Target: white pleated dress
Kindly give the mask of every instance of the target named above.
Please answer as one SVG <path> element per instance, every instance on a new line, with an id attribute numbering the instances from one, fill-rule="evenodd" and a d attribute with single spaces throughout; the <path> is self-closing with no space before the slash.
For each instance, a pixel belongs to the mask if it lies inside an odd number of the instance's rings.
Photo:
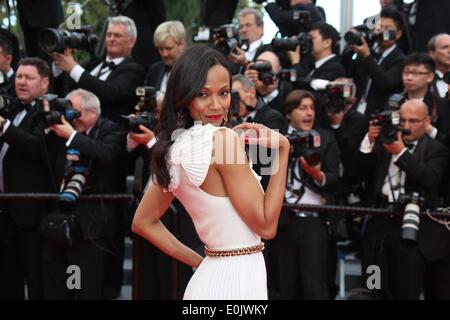
<path id="1" fill-rule="evenodd" d="M 257 245 L 261 242 L 261 238 L 247 226 L 236 211 L 228 197 L 219 197 L 208 194 L 200 188 L 207 174 L 211 161 L 213 133 L 220 128 L 209 124 L 203 125 L 197 121 L 194 126 L 178 135 L 168 154 L 168 163 L 171 180 L 168 190 L 180 200 L 192 219 L 200 240 L 212 250 L 221 250 L 241 248 Z M 212 257 L 206 256 L 191 278 L 184 295 L 184 300 L 234 300 L 238 299 L 253 300 L 267 300 L 267 278 L 264 258 L 262 253 L 246 255 L 226 257 Z"/>

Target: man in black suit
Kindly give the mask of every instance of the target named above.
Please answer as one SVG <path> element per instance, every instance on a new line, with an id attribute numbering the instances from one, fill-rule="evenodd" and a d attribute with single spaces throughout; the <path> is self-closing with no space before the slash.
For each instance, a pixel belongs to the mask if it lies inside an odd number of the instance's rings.
<path id="1" fill-rule="evenodd" d="M 155 87 L 158 92 L 158 102 L 161 103 L 165 93 L 170 72 L 172 67 L 178 58 L 183 52 L 185 48 L 185 30 L 183 24 L 179 21 L 168 21 L 159 25 L 155 31 L 153 41 L 155 46 L 158 50 L 162 61 L 157 62 L 151 65 L 145 79 L 146 85 Z"/>
<path id="2" fill-rule="evenodd" d="M 74 201 L 70 205 L 62 206 L 58 209 L 63 213 L 74 214 L 76 225 L 79 229 L 81 234 L 69 247 L 59 247 L 47 241 L 44 246 L 43 263 L 45 287 L 43 296 L 47 299 L 102 299 L 105 256 L 106 251 L 113 246 L 109 245 L 116 229 L 117 219 L 117 205 L 109 203 L 98 203 L 78 202 Z M 92 93 L 83 89 L 78 89 L 68 94 L 67 98 L 71 101 L 73 108 L 81 112 L 81 116 L 70 123 L 63 118 L 61 124 L 56 124 L 50 127 L 60 139 L 61 147 L 57 165 L 57 177 L 61 178 L 62 172 L 61 168 L 66 164 L 66 153 L 68 149 L 77 149 L 80 154 L 80 161 L 87 169 L 87 173 L 83 173 L 86 178 L 84 189 L 84 194 L 108 194 L 120 192 L 122 181 L 117 173 L 120 166 L 120 156 L 125 144 L 125 132 L 115 123 L 99 116 L 101 112 L 99 99 Z M 66 285 L 67 277 L 66 269 L 71 265 L 76 265 L 80 267 L 81 273 L 81 289 L 69 290 Z M 69 174 L 64 182 L 65 186 L 74 179 Z"/>
<path id="3" fill-rule="evenodd" d="M 426 134 L 426 128 L 431 122 L 427 107 L 421 100 L 408 100 L 400 107 L 400 126 L 411 131 L 402 135 L 398 130 L 395 142 L 383 144 L 379 139 L 381 128 L 373 123 L 369 126 L 369 130 L 360 147 L 360 159 L 364 164 L 368 186 L 365 201 L 366 206 L 379 208 L 388 207 L 399 201 L 400 194 L 418 193 L 425 200 L 421 205 L 422 210 L 436 207 L 439 203 L 438 194 L 438 187 L 447 163 L 448 151 L 446 147 Z M 422 215 L 420 221 L 417 242 L 407 244 L 401 237 L 402 219 L 398 216 L 374 216 L 365 224 L 362 252 L 363 275 L 368 265 L 377 265 L 381 271 L 381 290 L 376 290 L 382 298 L 409 299 L 419 299 L 423 286 L 423 277 L 426 265 L 431 262 L 438 263 L 437 290 L 437 298 L 449 299 L 449 289 L 450 233 L 446 227 L 428 216 Z"/>
<path id="4" fill-rule="evenodd" d="M 294 90 L 288 96 L 285 103 L 286 117 L 289 123 L 285 133 L 291 136 L 291 143 L 293 147 L 293 152 L 291 156 L 286 188 L 286 202 L 293 204 L 332 204 L 334 200 L 332 192 L 338 181 L 339 175 L 339 161 L 340 153 L 336 140 L 330 131 L 320 128 L 314 128 L 316 96 L 307 90 Z M 316 212 L 294 210 L 289 212 L 283 212 L 275 241 L 277 252 L 281 299 L 330 299 L 328 284 L 329 239 L 332 234 L 332 224 L 328 218 Z M 299 146 L 301 140 L 292 137 L 296 134 L 308 134 L 311 142 L 314 133 L 316 144 L 320 139 L 320 145 Z M 314 152 L 320 156 L 320 161 L 313 161 L 314 156 L 308 157 Z M 306 153 L 304 149 L 308 149 L 310 153 Z"/>
<path id="5" fill-rule="evenodd" d="M 341 77 L 345 77 L 345 71 L 336 55 L 339 51 L 339 44 L 340 36 L 336 29 L 332 26 L 324 22 L 320 22 L 313 25 L 310 32 L 312 40 L 312 48 L 311 55 L 314 61 L 313 65 L 304 64 L 299 53 L 299 46 L 295 52 L 288 52 L 292 65 L 296 69 L 299 79 L 295 86 L 298 88 L 319 91 L 323 91 L 329 82 Z"/>
<path id="6" fill-rule="evenodd" d="M 402 90 L 402 84 L 401 77 L 403 65 L 404 55 L 397 43 L 400 39 L 405 29 L 404 20 L 400 12 L 389 7 L 382 9 L 380 16 L 380 30 L 375 30 L 378 32 L 390 29 L 395 33 L 395 39 L 389 40 L 383 40 L 379 37 L 376 43 L 376 49 L 372 52 L 365 38 L 361 36 L 362 45 L 350 45 L 351 49 L 358 54 L 358 59 L 351 62 L 347 70 L 347 76 L 353 78 L 358 89 L 358 96 L 357 110 L 369 116 L 377 110 L 381 111 L 387 108 L 387 102 L 389 96 Z"/>
<path id="7" fill-rule="evenodd" d="M 121 115 L 128 115 L 134 111 L 134 107 L 138 99 L 135 94 L 135 90 L 137 86 L 142 85 L 145 76 L 143 67 L 132 60 L 131 53 L 136 41 L 137 32 L 134 22 L 130 18 L 123 16 L 117 16 L 110 20 L 105 40 L 107 55 L 104 61 L 99 61 L 96 59 L 92 59 L 82 66 L 75 61 L 71 49 L 66 49 L 64 54 L 55 52 L 50 55 L 54 61 L 53 76 L 58 77 L 63 70 L 69 77 L 68 81 L 65 85 L 65 92 L 69 91 L 77 87 L 89 90 L 99 97 L 103 110 L 103 116 L 118 123 L 122 123 Z"/>
<path id="8" fill-rule="evenodd" d="M 15 88 L 18 99 L 18 104 L 10 107 L 10 113 L 0 116 L 1 149 L 0 154 L 0 191 L 10 193 L 41 193 L 56 192 L 57 186 L 51 180 L 49 169 L 48 156 L 44 154 L 44 126 L 37 107 L 36 98 L 45 94 L 48 88 L 50 71 L 46 62 L 38 58 L 25 58 L 20 61 L 15 80 Z M 0 296 L 4 299 L 24 299 L 24 283 L 28 284 L 28 299 L 43 299 L 43 288 L 41 263 L 42 243 L 39 227 L 40 218 L 47 212 L 47 204 L 28 202 L 6 202 L 0 215 L 1 235 L 0 252 L 2 256 L 0 268 Z"/>
<path id="9" fill-rule="evenodd" d="M 270 51 L 264 51 L 258 55 L 254 63 L 249 63 L 245 72 L 245 76 L 253 82 L 255 86 L 257 94 L 261 99 L 263 103 L 278 111 L 279 113 L 283 114 L 283 105 L 285 97 L 287 96 L 292 89 L 292 83 L 279 79 L 278 75 L 281 69 L 279 57 L 274 52 Z M 254 65 L 260 63 L 270 63 L 271 69 L 271 77 L 265 76 L 263 80 L 261 80 L 260 71 L 253 69 Z"/>
<path id="10" fill-rule="evenodd" d="M 429 40 L 427 50 L 428 48 L 428 53 L 434 60 L 436 65 L 436 69 L 435 74 L 436 74 L 435 81 L 433 85 L 435 89 L 438 93 L 441 98 L 447 97 L 449 89 L 449 86 L 443 79 L 444 74 L 450 71 L 450 34 L 446 33 L 441 33 L 434 36 Z"/>
<path id="11" fill-rule="evenodd" d="M 233 74 L 245 72 L 245 66 L 251 62 L 253 62 L 262 51 L 261 50 L 263 45 L 262 38 L 264 31 L 264 21 L 262 12 L 252 8 L 244 8 L 238 13 L 239 27 L 239 35 L 240 39 L 248 39 L 248 50 L 244 51 L 237 47 L 235 51 L 230 53 L 229 58 L 232 61 L 231 68 Z"/>

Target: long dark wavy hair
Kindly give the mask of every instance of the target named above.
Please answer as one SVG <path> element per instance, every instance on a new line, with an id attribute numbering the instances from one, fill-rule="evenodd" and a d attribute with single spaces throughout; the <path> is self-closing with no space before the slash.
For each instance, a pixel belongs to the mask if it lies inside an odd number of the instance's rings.
<path id="1" fill-rule="evenodd" d="M 216 65 L 222 65 L 228 72 L 230 76 L 230 89 L 231 87 L 231 74 L 228 62 L 224 55 L 217 51 L 205 45 L 193 45 L 182 54 L 173 66 L 167 85 L 157 132 L 157 142 L 153 148 L 153 155 L 151 163 L 151 172 L 155 175 L 157 183 L 163 187 L 167 187 L 170 183 L 170 177 L 166 163 L 168 151 L 173 143 L 172 138 L 172 134 L 175 130 L 180 128 L 187 129 L 191 127 L 194 122 L 190 115 L 188 107 L 192 101 L 201 91 L 206 81 L 207 75 L 210 68 Z"/>

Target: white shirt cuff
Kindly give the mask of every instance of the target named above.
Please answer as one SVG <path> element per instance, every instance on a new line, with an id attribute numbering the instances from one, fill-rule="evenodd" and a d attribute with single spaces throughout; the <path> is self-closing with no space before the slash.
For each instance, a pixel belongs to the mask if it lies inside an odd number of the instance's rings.
<path id="1" fill-rule="evenodd" d="M 85 70 L 84 68 L 77 64 L 71 71 L 70 74 L 70 76 L 77 84 L 82 75 Z"/>
<path id="2" fill-rule="evenodd" d="M 157 141 L 156 137 L 152 138 L 147 144 L 148 145 L 146 145 L 148 149 L 150 149 L 155 145 Z"/>
<path id="3" fill-rule="evenodd" d="M 374 145 L 375 144 L 371 143 L 368 137 L 368 135 L 367 133 L 361 143 L 360 148 L 359 147 L 360 152 L 367 154 L 372 152 Z"/>
<path id="4" fill-rule="evenodd" d="M 315 90 L 325 90 L 327 85 L 331 82 L 330 81 L 321 79 L 313 79 L 310 84 L 311 88 L 313 88 Z"/>
<path id="5" fill-rule="evenodd" d="M 430 134 L 429 132 L 429 137 L 433 139 L 435 139 L 437 135 L 438 131 L 437 128 L 433 127 L 432 131 L 431 132 Z"/>
<path id="6" fill-rule="evenodd" d="M 395 155 L 392 156 L 392 159 L 393 163 L 396 163 L 397 161 L 408 149 L 405 147 L 399 154 Z"/>
<path id="7" fill-rule="evenodd" d="M 69 147 L 77 132 L 75 131 L 74 131 L 69 138 L 66 143 L 66 146 Z"/>
<path id="8" fill-rule="evenodd" d="M 55 78 L 62 74 L 63 72 L 59 67 L 58 68 L 54 62 L 52 64 L 52 74 L 54 78 Z"/>

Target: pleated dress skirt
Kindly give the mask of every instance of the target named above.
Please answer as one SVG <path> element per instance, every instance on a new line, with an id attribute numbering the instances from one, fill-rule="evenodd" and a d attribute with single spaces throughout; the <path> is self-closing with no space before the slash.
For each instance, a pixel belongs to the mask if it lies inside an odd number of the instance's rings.
<path id="1" fill-rule="evenodd" d="M 267 300 L 267 274 L 263 255 L 260 251 L 259 253 L 245 255 L 225 257 L 214 257 L 206 256 L 191 278 L 186 289 L 183 299 L 186 300 Z"/>

